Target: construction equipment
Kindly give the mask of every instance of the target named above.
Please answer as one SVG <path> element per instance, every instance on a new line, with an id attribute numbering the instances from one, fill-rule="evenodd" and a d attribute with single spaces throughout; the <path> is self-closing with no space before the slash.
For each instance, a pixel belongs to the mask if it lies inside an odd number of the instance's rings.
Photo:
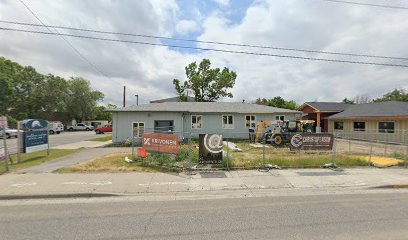
<path id="1" fill-rule="evenodd" d="M 263 121 L 257 124 L 256 133 L 256 140 L 278 146 L 280 146 L 290 142 L 291 137 L 297 133 L 306 132 L 313 132 L 314 122 L 313 120 L 291 120 L 289 121 L 279 121 L 273 122 L 269 121 Z"/>

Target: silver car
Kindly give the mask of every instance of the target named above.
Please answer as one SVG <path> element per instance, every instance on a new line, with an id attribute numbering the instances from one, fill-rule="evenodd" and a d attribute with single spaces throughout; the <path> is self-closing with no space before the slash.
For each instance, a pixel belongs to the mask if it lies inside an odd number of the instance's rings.
<path id="1" fill-rule="evenodd" d="M 6 131 L 6 138 L 10 138 L 13 137 L 17 138 L 18 136 L 18 131 L 19 130 L 15 129 L 6 128 L 5 133 Z M 4 136 L 3 132 L 5 131 L 1 130 L 0 133 L 0 137 L 2 138 L 4 137 L 3 134 Z"/>

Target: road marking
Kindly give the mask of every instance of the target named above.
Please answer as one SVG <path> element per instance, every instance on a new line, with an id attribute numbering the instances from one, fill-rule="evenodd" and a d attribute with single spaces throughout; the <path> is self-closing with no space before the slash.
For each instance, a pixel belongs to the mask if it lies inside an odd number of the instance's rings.
<path id="1" fill-rule="evenodd" d="M 92 185 L 96 185 L 100 186 L 105 185 L 110 185 L 113 183 L 109 181 L 96 181 L 98 182 L 93 182 L 89 183 L 85 182 L 64 182 L 61 184 L 66 185 L 89 185 L 87 184 Z"/>
<path id="2" fill-rule="evenodd" d="M 84 182 L 64 182 L 61 184 L 66 185 L 85 185 L 88 183 Z"/>
<path id="3" fill-rule="evenodd" d="M 27 182 L 25 183 L 17 183 L 10 185 L 13 187 L 21 187 L 34 186 L 38 184 L 35 182 Z"/>
<path id="4" fill-rule="evenodd" d="M 140 184 L 137 185 L 141 186 L 158 185 L 191 185 L 189 184 L 194 185 L 198 185 L 198 183 L 181 182 L 152 182 L 154 183 Z"/>

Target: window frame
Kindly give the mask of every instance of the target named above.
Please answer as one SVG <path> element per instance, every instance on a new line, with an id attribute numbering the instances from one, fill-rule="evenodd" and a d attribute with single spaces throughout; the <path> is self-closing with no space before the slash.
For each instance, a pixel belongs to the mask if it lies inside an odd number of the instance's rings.
<path id="1" fill-rule="evenodd" d="M 203 127 L 203 115 L 191 115 L 191 129 L 202 129 Z M 201 119 L 201 126 L 199 128 L 195 127 L 193 127 L 193 117 L 195 117 L 196 119 L 196 123 L 194 124 L 197 124 L 197 116 L 198 117 L 202 118 Z"/>
<path id="2" fill-rule="evenodd" d="M 385 133 L 394 134 L 396 131 L 395 121 L 378 121 L 377 125 L 378 129 L 378 133 Z M 393 128 L 392 131 L 388 131 L 387 129 L 383 129 L 386 131 L 381 131 L 380 127 L 380 123 L 391 123 L 393 124 Z"/>
<path id="3" fill-rule="evenodd" d="M 353 131 L 356 132 L 366 132 L 367 128 L 367 122 L 363 121 L 353 121 Z M 356 130 L 355 125 L 355 123 L 364 123 L 364 129 L 360 130 Z"/>
<path id="4" fill-rule="evenodd" d="M 249 128 L 248 129 L 252 128 L 256 128 L 256 115 L 249 115 L 245 115 L 244 124 L 245 122 L 245 128 Z M 247 121 L 249 121 L 249 126 L 247 126 Z M 249 116 L 250 120 L 247 120 L 247 117 Z M 251 126 L 253 122 L 254 126 L 254 127 Z M 254 120 L 252 120 L 252 117 L 254 117 Z"/>
<path id="5" fill-rule="evenodd" d="M 333 129 L 336 130 L 344 130 L 344 121 L 334 121 Z M 336 123 L 341 123 L 341 128 L 336 128 Z M 353 126 L 354 128 L 354 125 Z"/>
<path id="6" fill-rule="evenodd" d="M 283 121 L 284 123 L 285 119 L 285 115 L 275 115 L 275 121 Z M 283 116 L 283 120 L 281 119 Z"/>
<path id="7" fill-rule="evenodd" d="M 222 129 L 234 129 L 234 115 L 222 115 L 221 121 L 222 125 Z M 230 119 L 232 120 L 232 124 L 224 124 L 224 117 L 227 117 L 227 123 L 229 119 L 229 117 L 233 117 Z M 225 127 L 225 125 L 231 126 L 229 127 Z"/>
<path id="8" fill-rule="evenodd" d="M 136 122 L 132 122 L 132 137 L 134 138 L 136 137 L 141 138 L 143 133 L 145 132 L 146 126 L 145 122 Z M 138 130 L 138 136 L 135 136 L 134 133 L 135 126 L 134 128 L 135 123 L 139 126 L 137 126 Z M 139 132 L 140 130 L 140 124 L 142 123 L 143 125 L 143 131 L 141 132 Z"/>

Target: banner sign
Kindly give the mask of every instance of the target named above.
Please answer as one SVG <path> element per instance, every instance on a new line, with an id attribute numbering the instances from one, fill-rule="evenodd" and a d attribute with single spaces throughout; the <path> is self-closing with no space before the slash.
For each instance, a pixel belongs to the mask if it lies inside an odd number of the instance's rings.
<path id="1" fill-rule="evenodd" d="M 29 128 L 27 129 L 34 130 L 43 129 L 47 127 L 48 125 L 48 121 L 40 119 L 27 119 L 29 120 L 25 120 L 22 122 L 24 127 Z"/>
<path id="2" fill-rule="evenodd" d="M 142 136 L 142 146 L 149 152 L 157 152 L 173 154 L 178 154 L 179 152 L 179 139 L 178 135 L 174 134 L 154 133 L 143 133 Z"/>
<path id="3" fill-rule="evenodd" d="M 48 137 L 47 130 L 39 130 L 35 131 L 32 131 L 24 132 L 23 137 L 23 152 L 26 153 L 30 153 L 42 150 L 47 150 L 48 148 Z"/>
<path id="4" fill-rule="evenodd" d="M 305 150 L 332 150 L 333 146 L 334 137 L 333 134 L 327 133 L 300 133 L 292 136 L 290 140 L 290 145 L 289 145 L 291 150 L 296 150 L 300 149 Z"/>
<path id="5" fill-rule="evenodd" d="M 7 157 L 5 153 L 5 149 L 6 148 L 2 147 L 0 149 L 0 160 L 6 159 Z"/>
<path id="6" fill-rule="evenodd" d="M 199 137 L 199 164 L 222 164 L 223 150 L 223 139 L 222 135 L 218 134 L 200 134 Z"/>
<path id="7" fill-rule="evenodd" d="M 3 116 L 0 116 L 0 129 L 4 129 L 8 127 L 7 117 Z"/>

